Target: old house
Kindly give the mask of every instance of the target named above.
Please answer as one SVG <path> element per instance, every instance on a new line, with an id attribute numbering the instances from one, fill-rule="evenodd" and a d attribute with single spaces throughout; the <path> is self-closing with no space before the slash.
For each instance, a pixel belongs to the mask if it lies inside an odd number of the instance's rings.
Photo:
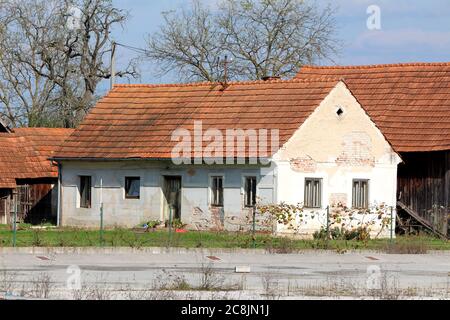
<path id="1" fill-rule="evenodd" d="M 402 224 L 403 220 L 423 225 L 443 236 L 448 235 L 450 208 L 450 83 L 450 63 L 413 63 L 407 64 L 342 67 L 303 67 L 296 78 L 310 80 L 327 76 L 342 77 L 358 100 L 403 160 L 398 168 L 397 187 L 397 199 L 400 210 L 399 214 L 407 217 L 399 221 L 399 227 L 409 228 L 410 223 Z"/>
<path id="2" fill-rule="evenodd" d="M 401 136 L 389 136 L 381 129 L 379 118 L 372 116 L 344 80 L 335 77 L 315 77 L 311 79 L 275 80 L 226 83 L 206 83 L 171 85 L 118 85 L 96 105 L 83 122 L 52 157 L 61 167 L 61 204 L 58 221 L 64 226 L 99 227 L 100 207 L 103 203 L 105 225 L 131 227 L 150 220 L 167 221 L 170 207 L 174 208 L 174 217 L 179 218 L 192 229 L 216 229 L 237 230 L 250 227 L 249 213 L 257 201 L 264 203 L 301 203 L 308 218 L 298 222 L 298 232 L 309 236 L 324 226 L 328 206 L 352 208 L 371 214 L 351 214 L 348 224 L 380 216 L 380 210 L 393 207 L 395 216 L 398 165 L 401 161 L 396 143 Z M 388 237 L 390 227 L 375 220 L 371 230 L 373 236 Z"/>
<path id="3" fill-rule="evenodd" d="M 10 223 L 15 202 L 17 205 L 18 220 L 33 223 L 45 221 L 50 222 L 56 222 L 58 182 L 58 172 L 57 165 L 49 160 L 53 152 L 73 130 L 67 129 L 23 128 L 11 129 L 0 122 L 0 224 Z"/>
<path id="4" fill-rule="evenodd" d="M 298 219 L 296 232 L 309 236 L 324 226 L 327 210 L 347 216 L 346 224 L 355 226 L 363 220 L 372 220 L 371 229 L 372 236 L 388 237 L 392 224 L 375 218 L 381 216 L 395 219 L 397 209 L 443 236 L 447 233 L 449 189 L 450 108 L 449 103 L 450 64 L 445 63 L 406 64 L 345 67 L 304 67 L 295 79 L 226 83 L 206 83 L 171 85 L 118 85 L 100 101 L 80 126 L 54 155 L 61 168 L 61 202 L 59 218 L 62 225 L 92 227 L 99 226 L 100 204 L 104 205 L 105 225 L 131 227 L 149 220 L 167 221 L 170 207 L 174 215 L 193 229 L 216 229 L 237 230 L 249 227 L 255 202 L 299 204 L 304 206 L 303 219 Z M 281 225 L 278 232 L 289 232 Z"/>

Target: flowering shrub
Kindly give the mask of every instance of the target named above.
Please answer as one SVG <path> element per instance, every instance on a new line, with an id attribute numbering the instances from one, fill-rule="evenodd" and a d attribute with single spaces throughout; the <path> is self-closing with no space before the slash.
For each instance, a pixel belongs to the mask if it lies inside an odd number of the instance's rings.
<path id="1" fill-rule="evenodd" d="M 384 229 L 390 225 L 391 219 L 388 211 L 390 208 L 383 203 L 378 205 L 376 204 L 364 209 L 359 209 L 349 208 L 340 203 L 330 206 L 329 225 L 330 229 L 340 228 L 341 230 L 340 234 L 334 236 L 330 235 L 333 239 L 342 239 L 349 240 L 353 239 L 362 240 L 366 240 L 370 238 L 370 233 L 377 224 L 380 224 L 379 231 L 375 237 L 378 237 Z"/>
<path id="2" fill-rule="evenodd" d="M 268 225 L 273 224 L 284 226 L 284 229 L 295 232 L 299 232 L 301 228 L 309 224 L 314 220 L 320 224 L 322 228 L 314 233 L 314 237 L 319 238 L 326 238 L 327 233 L 326 230 L 328 224 L 329 232 L 329 238 L 349 240 L 355 239 L 364 241 L 369 239 L 372 230 L 379 230 L 375 237 L 376 238 L 390 225 L 391 221 L 389 210 L 391 209 L 384 204 L 374 205 L 366 209 L 357 209 L 349 208 L 340 203 L 335 204 L 329 207 L 328 223 L 327 220 L 326 210 L 305 210 L 302 204 L 292 205 L 283 202 L 279 204 L 261 205 L 257 205 L 257 212 L 266 217 L 265 221 Z"/>
<path id="3" fill-rule="evenodd" d="M 264 221 L 267 225 L 272 225 L 275 223 L 285 225 L 289 229 L 296 229 L 296 220 L 297 216 L 301 218 L 303 217 L 303 208 L 302 204 L 292 205 L 282 202 L 279 204 L 257 205 L 256 209 L 258 213 L 266 217 Z"/>

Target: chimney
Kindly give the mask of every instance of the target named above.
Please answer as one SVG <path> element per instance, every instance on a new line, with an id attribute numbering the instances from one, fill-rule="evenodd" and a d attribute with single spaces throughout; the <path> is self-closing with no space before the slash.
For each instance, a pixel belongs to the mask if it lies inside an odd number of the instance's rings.
<path id="1" fill-rule="evenodd" d="M 279 80 L 282 78 L 279 76 L 264 76 L 266 77 L 262 77 L 263 82 L 264 81 Z"/>

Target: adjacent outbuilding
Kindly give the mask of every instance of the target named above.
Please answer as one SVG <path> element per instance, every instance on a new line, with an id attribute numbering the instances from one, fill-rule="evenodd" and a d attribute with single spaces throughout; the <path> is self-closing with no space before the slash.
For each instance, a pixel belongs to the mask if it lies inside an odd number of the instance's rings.
<path id="1" fill-rule="evenodd" d="M 69 136 L 74 130 L 68 129 L 42 128 L 23 128 L 11 129 L 0 121 L 0 224 L 7 224 L 11 222 L 12 214 L 16 209 L 19 222 L 39 223 L 43 222 L 56 223 L 57 217 L 58 185 L 58 169 L 57 164 L 49 160 L 56 148 L 60 146 L 63 140 Z"/>

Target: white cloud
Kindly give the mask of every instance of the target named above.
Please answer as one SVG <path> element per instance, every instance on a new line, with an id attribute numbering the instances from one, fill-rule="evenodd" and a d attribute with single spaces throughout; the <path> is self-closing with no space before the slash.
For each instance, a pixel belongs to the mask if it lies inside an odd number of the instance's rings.
<path id="1" fill-rule="evenodd" d="M 380 7 L 383 14 L 396 14 L 403 15 L 416 14 L 420 15 L 425 14 L 441 16 L 443 11 L 448 12 L 450 8 L 450 2 L 447 0 L 429 0 L 425 1 L 421 0 L 347 0 L 337 0 L 332 2 L 340 7 L 340 15 L 345 16 L 364 15 L 366 8 L 371 5 L 376 5 Z"/>
<path id="2" fill-rule="evenodd" d="M 418 29 L 398 29 L 396 30 L 366 31 L 357 37 L 351 46 L 353 49 L 361 49 L 380 48 L 396 50 L 408 48 L 418 48 L 421 50 L 425 48 L 428 50 L 448 50 L 450 47 L 450 32 L 432 31 L 426 31 Z"/>

